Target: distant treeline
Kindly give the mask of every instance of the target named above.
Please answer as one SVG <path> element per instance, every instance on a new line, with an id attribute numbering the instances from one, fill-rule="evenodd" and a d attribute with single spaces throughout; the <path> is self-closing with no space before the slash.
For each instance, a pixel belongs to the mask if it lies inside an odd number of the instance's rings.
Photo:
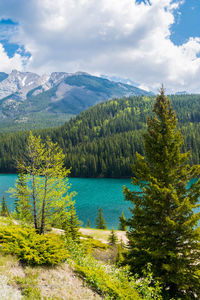
<path id="1" fill-rule="evenodd" d="M 155 97 L 139 96 L 134 97 L 116 99 L 99 104 L 89 109 L 62 126 L 54 129 L 46 129 L 34 131 L 35 134 L 40 134 L 44 140 L 48 134 L 52 140 L 60 145 L 66 155 L 65 162 L 67 167 L 71 167 L 71 176 L 78 177 L 131 177 L 131 165 L 134 161 L 136 151 L 143 154 L 143 149 L 142 134 L 146 127 L 147 118 L 151 113 Z M 198 164 L 200 161 L 200 95 L 178 95 L 176 96 L 170 96 L 173 108 L 176 112 L 178 119 L 178 124 L 182 131 L 185 140 L 184 151 L 191 150 L 191 155 L 190 164 Z M 0 172 L 16 172 L 16 162 L 18 158 L 23 156 L 25 151 L 28 132 L 8 133 L 0 135 Z"/>

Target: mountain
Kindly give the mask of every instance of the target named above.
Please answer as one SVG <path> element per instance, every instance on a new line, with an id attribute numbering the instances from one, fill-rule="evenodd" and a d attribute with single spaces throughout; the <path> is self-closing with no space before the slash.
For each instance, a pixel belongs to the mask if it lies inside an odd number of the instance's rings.
<path id="1" fill-rule="evenodd" d="M 41 76 L 37 74 L 29 72 L 20 72 L 14 69 L 10 74 L 0 73 L 0 117 L 5 123 L 11 121 L 16 122 L 21 124 L 26 123 L 40 115 L 43 120 L 48 119 L 52 119 L 53 114 L 58 119 L 60 114 L 67 116 L 76 115 L 90 107 L 96 104 L 109 99 L 135 95 L 152 95 L 152 93 L 147 92 L 136 87 L 118 82 L 111 81 L 107 79 L 90 75 L 86 73 L 82 72 L 73 73 L 57 72 L 52 73 L 49 75 L 46 74 Z"/>
<path id="2" fill-rule="evenodd" d="M 146 123 L 148 115 L 152 116 L 152 109 L 154 102 L 154 97 L 142 96 L 135 96 L 126 98 L 110 100 L 96 105 L 88 109 L 58 128 L 45 129 L 35 131 L 35 134 L 40 134 L 44 141 L 48 136 L 60 145 L 66 155 L 65 160 L 66 166 L 71 168 L 71 175 L 77 177 L 130 177 L 132 173 L 131 170 L 131 165 L 134 161 L 136 152 L 143 154 L 143 146 L 142 135 L 146 127 Z M 184 152 L 188 150 L 191 152 L 190 164 L 200 164 L 200 95 L 180 95 L 178 96 L 170 96 L 173 108 L 177 112 L 178 124 L 182 131 L 185 141 Z M 10 133 L 0 135 L 0 172 L 16 172 L 15 164 L 16 159 L 23 156 L 27 141 L 28 132 Z"/>

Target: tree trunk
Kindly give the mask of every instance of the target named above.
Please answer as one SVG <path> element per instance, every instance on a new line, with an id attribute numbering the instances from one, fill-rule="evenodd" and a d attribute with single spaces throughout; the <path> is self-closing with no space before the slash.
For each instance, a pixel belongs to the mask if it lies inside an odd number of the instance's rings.
<path id="1" fill-rule="evenodd" d="M 48 179 L 46 176 L 45 181 L 45 185 L 44 196 L 42 206 L 42 214 L 41 221 L 40 234 L 44 234 L 45 224 L 45 208 L 46 200 L 47 184 Z"/>
<path id="2" fill-rule="evenodd" d="M 34 220 L 35 230 L 38 231 L 37 217 L 36 206 L 35 190 L 35 174 L 31 175 L 33 176 L 33 202 L 34 216 Z"/>

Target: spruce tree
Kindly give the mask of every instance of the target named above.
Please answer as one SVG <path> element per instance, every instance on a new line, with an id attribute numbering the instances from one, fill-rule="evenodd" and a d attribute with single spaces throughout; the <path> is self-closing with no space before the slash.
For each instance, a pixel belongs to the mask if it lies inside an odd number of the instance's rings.
<path id="1" fill-rule="evenodd" d="M 122 244 L 117 244 L 117 253 L 115 261 L 116 265 L 119 266 L 122 264 L 123 260 L 123 249 L 121 245 Z"/>
<path id="2" fill-rule="evenodd" d="M 105 218 L 104 218 L 102 209 L 101 206 L 98 210 L 97 216 L 96 219 L 96 228 L 101 229 L 105 229 L 107 228 Z"/>
<path id="3" fill-rule="evenodd" d="M 87 224 L 86 228 L 91 228 L 90 219 L 87 219 Z"/>
<path id="4" fill-rule="evenodd" d="M 4 217 L 8 217 L 10 215 L 9 212 L 8 208 L 6 203 L 5 196 L 2 197 L 2 201 L 0 215 Z"/>
<path id="5" fill-rule="evenodd" d="M 112 246 L 115 246 L 118 240 L 117 236 L 113 228 L 112 228 L 109 236 L 108 237 L 109 244 Z"/>
<path id="6" fill-rule="evenodd" d="M 122 231 L 126 231 L 127 229 L 127 221 L 125 217 L 123 210 L 122 213 L 120 217 L 119 218 L 119 224 L 118 229 Z"/>
<path id="7" fill-rule="evenodd" d="M 78 241 L 80 236 L 79 230 L 80 222 L 76 213 L 75 207 L 74 206 L 74 202 L 72 201 L 69 208 L 69 214 L 67 218 L 66 219 L 65 224 L 63 228 L 64 228 L 65 232 L 67 238 L 70 238 L 75 241 Z"/>
<path id="8" fill-rule="evenodd" d="M 29 224 L 33 222 L 32 209 L 32 207 L 30 199 L 31 190 L 28 186 L 28 178 L 26 177 L 25 170 L 24 170 L 22 162 L 18 163 L 18 172 L 19 170 L 17 181 L 16 179 L 16 184 L 14 189 L 10 187 L 9 191 L 15 199 L 15 210 L 13 215 L 15 219 L 19 220 L 23 223 Z"/>
<path id="9" fill-rule="evenodd" d="M 198 223 L 200 219 L 200 213 L 196 213 L 195 210 L 198 206 L 198 199 L 200 195 L 200 180 L 194 180 L 200 176 L 200 166 L 196 165 L 191 167 L 186 163 L 190 153 L 181 153 L 181 149 L 183 145 L 183 138 L 179 129 L 177 131 L 177 120 L 169 100 L 165 95 L 162 87 L 160 93 L 157 97 L 154 106 L 153 111 L 155 115 L 152 119 L 148 118 L 147 125 L 147 131 L 144 135 L 145 158 L 139 154 L 136 155 L 136 162 L 132 169 L 133 173 L 132 184 L 140 186 L 140 191 L 131 191 L 124 187 L 124 191 L 125 199 L 130 201 L 135 205 L 130 211 L 134 214 L 128 221 L 129 228 L 128 235 L 130 248 L 126 257 L 126 263 L 130 265 L 132 272 L 142 275 L 142 271 L 147 264 L 151 262 L 154 277 L 162 283 L 164 298 L 167 299 L 171 297 L 185 299 L 193 299 L 195 296 L 200 297 L 200 262 L 199 258 L 200 250 L 200 231 Z"/>

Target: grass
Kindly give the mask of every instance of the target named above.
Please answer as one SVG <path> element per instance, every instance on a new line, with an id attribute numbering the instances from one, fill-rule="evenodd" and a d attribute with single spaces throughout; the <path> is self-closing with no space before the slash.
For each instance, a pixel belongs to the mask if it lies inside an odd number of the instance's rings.
<path id="1" fill-rule="evenodd" d="M 24 270 L 24 276 L 14 276 L 10 282 L 11 283 L 16 284 L 21 291 L 21 295 L 23 296 L 23 299 L 32 299 L 39 300 L 41 299 L 41 295 L 40 290 L 38 286 L 38 271 L 33 269 L 29 267 Z"/>
<path id="2" fill-rule="evenodd" d="M 85 285 L 84 281 L 77 277 L 68 264 L 64 263 L 56 267 L 33 267 L 21 265 L 14 256 L 0 254 L 0 299 L 19 300 L 17 299 L 32 300 L 49 299 L 56 300 L 69 299 L 73 300 L 80 299 L 86 300 L 90 299 L 95 300 L 102 299 L 99 295 L 87 287 Z"/>
<path id="3" fill-rule="evenodd" d="M 64 299 L 75 300 L 77 299 L 84 300 L 92 299 L 97 300 L 102 298 L 96 293 L 87 287 L 84 280 L 82 280 L 76 276 L 72 269 L 67 263 L 63 263 L 58 266 L 50 267 L 38 267 L 26 266 L 20 263 L 16 257 L 12 255 L 6 255 L 0 252 L 0 299 L 9 300 L 16 300 L 20 299 L 29 300 L 38 300 L 42 299 L 47 300 L 60 300 Z M 8 218 L 0 217 L 0 227 L 11 225 L 15 222 Z"/>

